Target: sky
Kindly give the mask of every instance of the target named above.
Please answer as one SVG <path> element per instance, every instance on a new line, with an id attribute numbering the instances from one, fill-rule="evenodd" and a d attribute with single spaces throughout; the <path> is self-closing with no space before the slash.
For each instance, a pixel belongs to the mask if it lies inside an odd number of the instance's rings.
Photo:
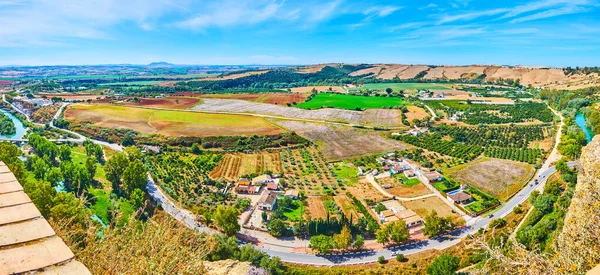
<path id="1" fill-rule="evenodd" d="M 501 65 L 521 65 L 563 67 L 568 66 L 600 66 L 600 0 L 506 0 L 502 1 L 474 0 L 431 1 L 425 0 L 370 1 L 348 0 L 260 0 L 256 1 L 140 0 L 0 0 L 0 65 L 78 65 L 101 64 L 145 64 L 161 61 L 177 64 L 272 64 L 363 63 L 388 63 L 446 65 L 492 64 Z"/>

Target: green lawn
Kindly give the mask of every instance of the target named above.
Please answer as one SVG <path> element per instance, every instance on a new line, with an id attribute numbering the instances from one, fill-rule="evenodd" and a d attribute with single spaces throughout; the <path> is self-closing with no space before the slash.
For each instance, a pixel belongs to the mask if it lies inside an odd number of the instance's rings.
<path id="1" fill-rule="evenodd" d="M 287 208 L 285 209 L 283 214 L 286 218 L 288 221 L 295 222 L 300 220 L 304 211 L 304 206 L 302 202 L 295 199 L 292 203 L 291 208 Z"/>
<path id="2" fill-rule="evenodd" d="M 102 220 L 104 224 L 109 224 L 108 212 L 111 205 L 110 196 L 108 193 L 101 189 L 89 188 L 88 192 L 94 196 L 96 200 L 90 207 L 98 217 Z"/>
<path id="3" fill-rule="evenodd" d="M 87 156 L 85 152 L 85 148 L 82 146 L 74 146 L 76 147 L 71 147 L 71 152 L 72 162 L 79 165 L 85 165 L 86 160 Z M 97 164 L 96 175 L 95 173 L 94 179 L 96 180 L 104 185 L 109 183 L 106 179 L 106 173 L 104 169 L 104 166 L 100 164 Z"/>
<path id="4" fill-rule="evenodd" d="M 350 186 L 355 184 L 358 183 L 359 178 L 358 173 L 358 169 L 353 167 L 349 167 L 347 164 L 343 163 L 337 163 L 335 164 L 334 165 L 334 171 L 338 178 L 342 180 L 342 181 L 345 185 Z"/>
<path id="5" fill-rule="evenodd" d="M 438 190 L 442 192 L 446 192 L 457 188 L 460 186 L 460 182 L 450 181 L 445 180 L 447 181 L 437 182 L 433 183 L 432 185 Z"/>
<path id="6" fill-rule="evenodd" d="M 411 187 L 420 183 L 420 181 L 418 178 L 414 177 L 409 179 L 403 174 L 395 174 L 394 177 L 395 178 L 401 181 L 405 187 Z"/>
<path id="7" fill-rule="evenodd" d="M 379 109 L 385 107 L 389 107 L 405 105 L 403 98 L 393 97 L 360 96 L 343 94 L 327 93 L 319 93 L 310 100 L 297 105 L 296 107 L 307 109 L 334 108 L 353 110 L 362 109 L 360 110 L 369 109 Z"/>
<path id="8" fill-rule="evenodd" d="M 438 84 L 430 83 L 374 83 L 370 84 L 363 84 L 363 88 L 367 89 L 378 90 L 384 90 L 391 87 L 394 91 L 407 90 L 417 90 L 421 89 L 434 90 L 450 90 L 450 88 Z"/>

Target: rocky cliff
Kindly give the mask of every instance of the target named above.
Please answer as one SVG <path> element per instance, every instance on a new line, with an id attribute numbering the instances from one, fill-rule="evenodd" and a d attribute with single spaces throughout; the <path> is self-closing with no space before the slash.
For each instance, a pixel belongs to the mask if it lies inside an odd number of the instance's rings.
<path id="1" fill-rule="evenodd" d="M 572 201 L 565 219 L 563 230 L 557 239 L 556 256 L 556 262 L 560 273 L 573 274 L 582 274 L 600 264 L 600 136 L 596 136 L 593 140 L 584 150 L 581 156 L 579 170 L 577 186 Z"/>

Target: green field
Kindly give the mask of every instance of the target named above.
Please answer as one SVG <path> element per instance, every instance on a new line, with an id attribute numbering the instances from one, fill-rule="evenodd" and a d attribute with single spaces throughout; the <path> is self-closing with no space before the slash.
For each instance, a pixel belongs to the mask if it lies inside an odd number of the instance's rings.
<path id="1" fill-rule="evenodd" d="M 362 109 L 360 110 L 369 109 L 379 109 L 385 107 L 389 107 L 405 105 L 403 98 L 393 97 L 360 96 L 342 94 L 328 93 L 319 93 L 310 100 L 297 105 L 296 107 L 307 109 L 334 108 L 353 110 Z"/>
<path id="2" fill-rule="evenodd" d="M 296 200 L 292 202 L 291 208 L 288 208 L 284 209 L 283 215 L 287 218 L 286 219 L 292 222 L 295 222 L 300 220 L 304 212 L 304 206 L 302 202 Z"/>
<path id="3" fill-rule="evenodd" d="M 334 164 L 334 171 L 338 178 L 342 180 L 343 184 L 347 186 L 351 186 L 359 182 L 360 177 L 358 175 L 358 169 L 353 167 L 350 167 L 346 164 L 341 162 L 339 163 Z"/>
<path id="4" fill-rule="evenodd" d="M 431 90 L 450 90 L 450 88 L 444 86 L 439 84 L 431 83 L 374 83 L 370 84 L 364 84 L 362 88 L 376 90 L 384 90 L 391 87 L 394 91 L 407 90 L 420 90 L 424 89 Z"/>
<path id="5" fill-rule="evenodd" d="M 394 177 L 395 178 L 402 181 L 404 187 L 411 187 L 420 183 L 420 181 L 419 179 L 415 177 L 410 179 L 405 176 L 405 175 L 401 173 L 399 174 L 395 174 Z"/>
<path id="6" fill-rule="evenodd" d="M 133 86 L 141 86 L 159 84 L 157 83 L 166 82 L 164 81 L 131 81 L 129 82 L 119 82 L 103 83 L 98 85 L 101 86 L 128 86 L 126 85 Z"/>

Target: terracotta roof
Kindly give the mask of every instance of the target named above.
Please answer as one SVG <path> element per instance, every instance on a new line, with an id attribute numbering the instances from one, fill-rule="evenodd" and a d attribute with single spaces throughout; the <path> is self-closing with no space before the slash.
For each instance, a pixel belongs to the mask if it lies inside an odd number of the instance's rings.
<path id="1" fill-rule="evenodd" d="M 43 274 L 91 274 L 84 265 L 74 260 L 74 255 L 66 244 L 55 233 L 51 226 L 43 217 L 27 195 L 17 180 L 4 163 L 0 162 L 0 274 L 27 273 L 38 271 Z"/>
<path id="2" fill-rule="evenodd" d="M 438 172 L 436 171 L 434 171 L 430 172 L 424 173 L 424 175 L 427 179 L 431 180 L 440 178 L 441 177 L 443 176 Z"/>
<path id="3" fill-rule="evenodd" d="M 383 210 L 385 211 L 381 211 L 381 215 L 384 215 L 382 216 L 387 217 L 394 216 L 394 212 L 390 210 Z"/>
<path id="4" fill-rule="evenodd" d="M 297 190 L 287 190 L 285 193 L 286 196 L 293 196 L 298 197 L 299 195 L 299 191 Z"/>
<path id="5" fill-rule="evenodd" d="M 261 203 L 269 204 L 269 205 L 273 204 L 277 197 L 277 194 L 276 194 L 272 192 L 265 193 L 266 195 L 267 196 L 263 195 L 261 198 Z"/>
<path id="6" fill-rule="evenodd" d="M 447 194 L 452 200 L 457 201 L 464 201 L 471 198 L 471 195 L 462 191 L 460 191 L 460 192 L 452 194 Z"/>

